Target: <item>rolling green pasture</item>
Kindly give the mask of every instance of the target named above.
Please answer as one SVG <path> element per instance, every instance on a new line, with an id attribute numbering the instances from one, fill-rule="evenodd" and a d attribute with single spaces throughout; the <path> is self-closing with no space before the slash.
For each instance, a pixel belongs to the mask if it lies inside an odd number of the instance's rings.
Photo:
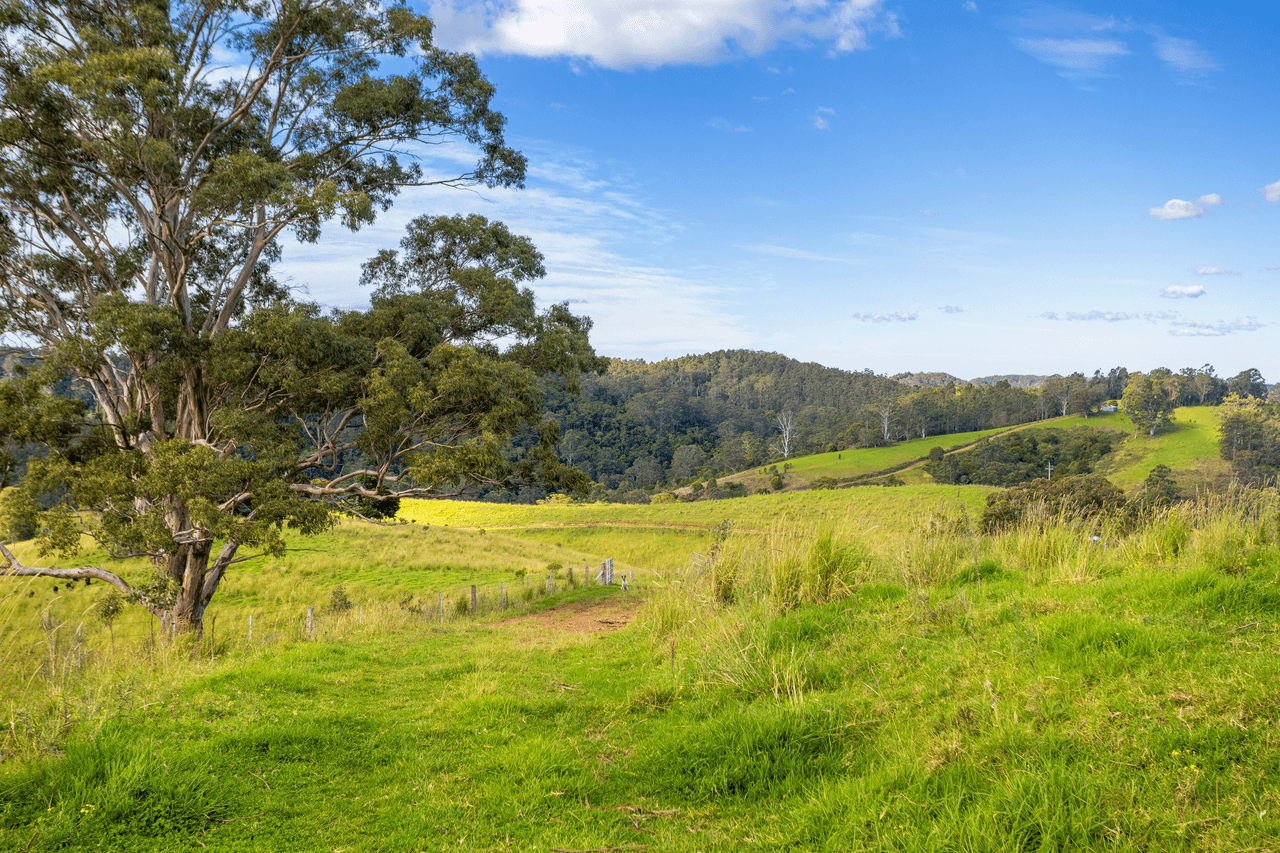
<path id="1" fill-rule="evenodd" d="M 692 551 L 706 552 L 714 542 L 712 528 L 727 522 L 739 533 L 761 535 L 780 525 L 821 523 L 857 531 L 871 541 L 892 540 L 900 531 L 942 509 L 977 514 L 984 503 L 987 487 L 933 486 L 872 487 L 826 491 L 791 492 L 718 501 L 640 505 L 598 504 L 524 505 L 450 501 L 403 501 L 399 517 L 436 529 L 440 526 L 496 531 L 554 548 L 561 547 L 590 555 L 597 561 L 609 557 L 661 571 L 689 565 Z"/>
<path id="2" fill-rule="evenodd" d="M 407 851 L 445 850 L 846 851 L 1192 851 L 1269 850 L 1280 835 L 1280 727 L 1280 565 L 1274 504 L 1172 512 L 1138 533 L 1104 532 L 1106 547 L 1067 524 L 991 537 L 915 529 L 909 513 L 898 512 L 897 543 L 780 528 L 765 538 L 729 536 L 722 571 L 654 582 L 633 626 L 613 634 L 575 634 L 535 620 L 344 625 L 342 632 L 227 653 L 214 663 L 176 643 L 153 665 L 118 666 L 105 681 L 69 678 L 34 703 L 6 708 L 8 760 L 0 764 L 0 850 Z M 569 592 L 563 603 L 604 609 L 634 606 L 633 592 L 595 587 Z M 13 748 L 41 712 L 66 722 L 31 750 Z M 424 532 L 408 527 L 378 530 L 410 543 Z M 801 598 L 783 606 L 778 591 L 794 581 Z M 478 542 L 494 532 L 453 531 Z"/>
<path id="3" fill-rule="evenodd" d="M 1120 413 L 1105 413 L 1086 418 L 1078 415 L 1056 418 L 1024 425 L 918 438 L 881 448 L 862 448 L 798 457 L 790 461 L 791 466 L 785 477 L 785 489 L 806 489 L 817 477 L 828 477 L 840 480 L 863 476 L 925 459 L 932 448 L 940 446 L 949 451 L 958 450 L 987 437 L 1014 430 L 1031 430 L 1051 428 L 1070 429 L 1081 426 L 1105 428 L 1128 431 L 1132 428 L 1127 418 Z M 771 475 L 760 467 L 720 479 L 742 483 L 752 490 L 767 486 Z M 896 475 L 909 484 L 931 483 L 931 479 L 923 471 L 913 467 Z"/>
<path id="4" fill-rule="evenodd" d="M 448 616 L 454 615 L 459 598 L 469 598 L 470 585 L 478 585 L 480 597 L 491 603 L 505 586 L 509 599 L 520 599 L 527 585 L 540 594 L 545 587 L 548 563 L 579 567 L 596 562 L 596 557 L 562 545 L 538 543 L 502 534 L 413 525 L 382 526 L 346 521 L 324 535 L 290 541 L 294 549 L 279 557 L 267 556 L 236 566 L 227 574 L 208 613 L 227 637 L 246 635 L 250 613 L 260 635 L 297 632 L 308 605 L 323 613 L 328 607 L 334 588 L 341 585 L 355 607 L 408 607 L 437 611 L 442 599 Z M 47 643 L 47 633 L 41 627 L 41 613 L 48 625 L 57 625 L 64 641 L 78 630 L 97 644 L 105 643 L 110 632 L 122 644 L 148 637 L 155 626 L 143 610 L 127 606 L 109 633 L 100 625 L 92 609 L 109 588 L 102 582 L 68 584 L 45 578 L 0 578 L 0 648 L 7 644 L 10 655 Z M 63 567 L 74 565 L 105 565 L 133 582 L 143 581 L 152 571 L 143 560 L 110 561 L 86 539 L 85 551 L 76 559 L 39 559 L 30 543 L 17 547 L 17 556 L 26 562 Z M 619 559 L 618 570 L 640 569 Z M 556 578 L 561 587 L 569 580 L 564 570 Z"/>
<path id="5" fill-rule="evenodd" d="M 858 477 L 895 467 L 919 459 L 925 458 L 932 447 L 940 445 L 949 448 L 974 442 L 982 438 L 1002 432 L 1009 428 L 1000 428 L 980 431 L 919 438 L 880 448 L 862 448 L 798 457 L 790 461 L 791 467 L 786 474 L 787 488 L 806 487 L 815 479 L 823 476 L 839 479 Z M 741 482 L 753 489 L 767 485 L 771 475 L 759 468 L 726 477 L 721 480 Z"/>
<path id="6" fill-rule="evenodd" d="M 1163 464 L 1173 469 L 1180 484 L 1192 492 L 1199 486 L 1220 486 L 1229 476 L 1229 464 L 1220 458 L 1218 443 L 1219 413 L 1217 407 L 1181 407 L 1176 410 L 1174 422 L 1154 436 L 1132 434 L 1097 470 L 1122 487 L 1132 487 L 1141 483 L 1156 465 Z"/>

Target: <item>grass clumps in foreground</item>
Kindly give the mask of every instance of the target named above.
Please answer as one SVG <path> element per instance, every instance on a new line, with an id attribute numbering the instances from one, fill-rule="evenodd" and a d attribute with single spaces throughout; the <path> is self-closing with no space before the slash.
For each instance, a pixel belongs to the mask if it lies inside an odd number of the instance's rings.
<path id="1" fill-rule="evenodd" d="M 111 770 L 96 775 L 75 752 L 93 733 L 71 733 L 64 760 L 51 755 L 0 770 L 0 848 L 145 850 L 186 845 L 211 849 L 475 850 L 590 849 L 633 846 L 665 851 L 752 850 L 1268 850 L 1280 832 L 1280 734 L 1274 724 L 1280 680 L 1278 505 L 1265 495 L 1257 501 L 1176 507 L 1133 533 L 1047 518 L 983 536 L 956 506 L 902 526 L 894 537 L 869 537 L 856 525 L 793 519 L 765 534 L 729 535 L 710 565 L 653 588 L 632 629 L 604 636 L 548 630 L 532 619 L 422 626 L 284 644 L 174 678 L 101 730 Z M 173 831 L 98 820 L 79 809 L 124 801 L 133 766 L 182 775 L 182 807 L 166 807 Z M 573 592 L 575 607 L 626 608 L 622 592 L 595 587 Z M 1230 544 L 1245 549 L 1242 559 L 1213 562 Z M 203 814 L 199 831 L 183 815 Z"/>

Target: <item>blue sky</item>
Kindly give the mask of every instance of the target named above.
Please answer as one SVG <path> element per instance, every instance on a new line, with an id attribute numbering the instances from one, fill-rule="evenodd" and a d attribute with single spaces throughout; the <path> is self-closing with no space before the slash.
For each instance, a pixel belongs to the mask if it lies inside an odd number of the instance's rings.
<path id="1" fill-rule="evenodd" d="M 430 0 L 441 45 L 478 54 L 508 121 L 508 139 L 530 158 L 528 185 L 520 191 L 409 190 L 377 225 L 353 235 L 332 228 L 320 245 L 290 248 L 284 270 L 325 305 L 360 305 L 359 264 L 377 249 L 397 242 L 405 221 L 422 213 L 479 212 L 531 237 L 547 257 L 548 277 L 535 288 L 543 302 L 568 300 L 595 321 L 593 340 L 600 354 L 654 360 L 730 347 L 766 350 L 845 369 L 945 371 L 961 376 L 1214 365 L 1222 375 L 1257 366 L 1270 381 L 1280 380 L 1280 301 L 1280 61 L 1278 4 L 937 2 L 877 0 Z M 460 147 L 443 152 L 442 172 L 471 157 Z"/>

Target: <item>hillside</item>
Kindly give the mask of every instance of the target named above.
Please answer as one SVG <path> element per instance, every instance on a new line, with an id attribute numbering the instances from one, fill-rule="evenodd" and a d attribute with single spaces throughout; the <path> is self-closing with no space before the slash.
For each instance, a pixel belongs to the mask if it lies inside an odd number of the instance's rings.
<path id="1" fill-rule="evenodd" d="M 772 495 L 735 501 L 650 507 L 414 503 L 418 524 L 385 529 L 354 525 L 301 564 L 240 569 L 235 599 L 220 603 L 206 639 L 149 646 L 146 624 L 109 633 L 83 615 L 99 588 L 77 588 L 67 610 L 43 629 L 33 609 L 6 639 L 0 693 L 10 725 L 0 731 L 0 847 L 17 850 L 294 849 L 368 850 L 371 837 L 387 850 L 664 850 L 680 853 L 745 850 L 1038 850 L 1199 851 L 1269 849 L 1280 828 L 1273 778 L 1280 756 L 1273 720 L 1280 655 L 1276 506 L 1246 520 L 1227 505 L 1202 505 L 1129 533 L 1054 522 L 986 536 L 970 526 L 984 489 L 918 487 Z M 500 568 L 503 553 L 532 565 L 560 560 L 574 542 L 583 561 L 637 554 L 632 589 L 568 587 L 532 608 L 468 617 L 463 596 L 439 620 L 432 592 Z M 321 603 L 308 634 L 300 606 L 345 578 L 359 606 L 340 612 Z M 719 554 L 709 571 L 694 571 L 690 550 Z M 1253 542 L 1246 557 L 1226 546 L 1248 530 Z M 290 617 L 264 619 L 278 604 Z"/>
<path id="2" fill-rule="evenodd" d="M 941 372 L 923 373 L 908 372 L 896 374 L 891 377 L 893 380 L 912 387 L 944 387 L 950 384 L 959 385 L 966 384 L 966 381 L 950 374 Z"/>
<path id="3" fill-rule="evenodd" d="M 1008 382 L 1010 386 L 1017 388 L 1037 388 L 1042 386 L 1053 376 L 1043 375 L 1023 375 L 1009 374 L 1007 375 L 994 375 L 975 378 L 969 381 L 976 385 L 994 385 L 1001 382 Z"/>

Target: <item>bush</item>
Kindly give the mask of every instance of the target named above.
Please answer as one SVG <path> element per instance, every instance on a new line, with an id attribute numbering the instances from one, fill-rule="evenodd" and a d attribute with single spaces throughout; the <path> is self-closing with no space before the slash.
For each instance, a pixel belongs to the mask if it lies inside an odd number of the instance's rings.
<path id="1" fill-rule="evenodd" d="M 1128 503 L 1121 489 L 1102 476 L 1087 474 L 1052 480 L 1037 479 L 1024 485 L 989 494 L 980 522 L 982 532 L 991 532 L 1017 523 L 1035 513 L 1045 519 L 1065 516 L 1076 519 L 1089 520 L 1120 516 L 1129 512 Z"/>
<path id="2" fill-rule="evenodd" d="M 784 480 L 782 476 L 778 474 L 774 474 L 769 481 L 770 487 L 775 491 L 781 490 L 784 486 Z"/>
<path id="3" fill-rule="evenodd" d="M 6 487 L 0 494 L 0 539 L 10 542 L 24 541 L 34 538 L 38 532 L 32 520 L 38 510 L 21 490 L 15 487 Z"/>
<path id="4" fill-rule="evenodd" d="M 836 479 L 828 476 L 820 476 L 811 483 L 811 488 L 815 490 L 830 490 L 838 487 L 838 483 Z"/>
<path id="5" fill-rule="evenodd" d="M 339 584 L 331 590 L 327 608 L 330 613 L 341 613 L 352 609 L 353 603 L 347 594 L 344 585 Z"/>

